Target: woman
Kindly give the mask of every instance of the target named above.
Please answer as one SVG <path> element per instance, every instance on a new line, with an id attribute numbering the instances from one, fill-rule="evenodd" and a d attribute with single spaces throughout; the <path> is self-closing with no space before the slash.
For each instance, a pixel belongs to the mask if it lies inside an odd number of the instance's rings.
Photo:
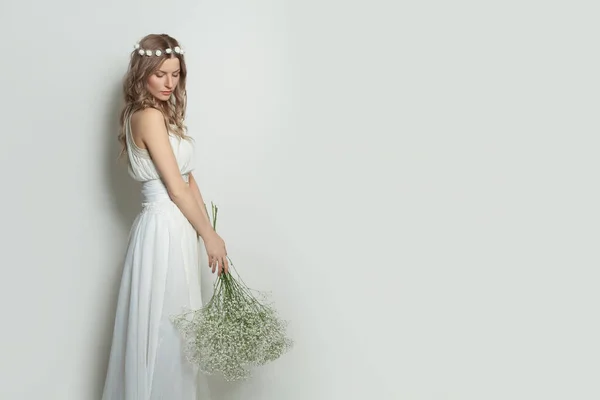
<path id="1" fill-rule="evenodd" d="M 201 302 L 198 263 L 198 237 L 202 238 L 212 272 L 228 273 L 228 265 L 224 241 L 212 228 L 202 197 L 192 173 L 194 144 L 186 134 L 184 123 L 186 104 L 186 68 L 183 51 L 175 39 L 165 34 L 159 35 L 152 34 L 143 38 L 132 53 L 124 84 L 125 105 L 121 115 L 121 132 L 119 136 L 129 163 L 129 174 L 136 180 L 142 182 L 142 210 L 134 222 L 130 234 L 119 295 L 109 363 L 102 400 L 196 399 L 196 369 L 186 361 L 180 336 L 169 318 L 187 308 L 200 308 Z"/>

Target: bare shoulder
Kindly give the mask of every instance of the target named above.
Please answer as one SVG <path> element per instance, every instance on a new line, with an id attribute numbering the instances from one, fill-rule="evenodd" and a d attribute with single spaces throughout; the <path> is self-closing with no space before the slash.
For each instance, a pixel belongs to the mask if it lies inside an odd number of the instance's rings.
<path id="1" fill-rule="evenodd" d="M 136 111 L 132 114 L 131 119 L 132 128 L 141 128 L 138 130 L 144 130 L 149 129 L 153 130 L 158 128 L 165 127 L 166 129 L 164 116 L 160 110 L 153 108 L 148 108 Z"/>
<path id="2" fill-rule="evenodd" d="M 134 112 L 131 117 L 131 131 L 134 141 L 139 148 L 146 148 L 145 142 L 149 139 L 162 136 L 169 136 L 166 128 L 164 116 L 160 110 L 153 108 L 147 108 L 145 109 Z"/>

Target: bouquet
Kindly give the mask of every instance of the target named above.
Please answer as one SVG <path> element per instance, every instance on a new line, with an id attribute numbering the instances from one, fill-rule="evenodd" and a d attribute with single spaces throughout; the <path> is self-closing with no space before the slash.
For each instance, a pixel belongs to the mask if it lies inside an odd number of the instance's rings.
<path id="1" fill-rule="evenodd" d="M 214 283 L 214 292 L 209 302 L 198 310 L 186 310 L 181 314 L 173 316 L 171 320 L 184 337 L 186 358 L 192 363 L 197 365 L 202 372 L 210 375 L 221 373 L 228 382 L 250 378 L 252 367 L 262 365 L 275 360 L 290 349 L 293 343 L 286 335 L 287 322 L 280 319 L 275 309 L 265 293 L 255 291 L 247 287 L 237 272 L 229 257 L 229 272 L 220 274 Z M 216 230 L 218 208 L 212 203 L 212 226 Z M 235 270 L 236 278 L 231 274 Z"/>

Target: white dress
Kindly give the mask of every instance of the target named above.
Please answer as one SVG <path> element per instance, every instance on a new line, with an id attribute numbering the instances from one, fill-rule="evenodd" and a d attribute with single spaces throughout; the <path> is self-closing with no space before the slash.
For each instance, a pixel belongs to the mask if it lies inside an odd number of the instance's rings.
<path id="1" fill-rule="evenodd" d="M 199 240 L 194 229 L 186 218 L 171 200 L 147 151 L 136 146 L 131 135 L 130 118 L 126 119 L 126 140 L 129 163 L 129 174 L 136 180 L 142 182 L 142 210 L 135 220 L 130 232 L 118 300 L 110 357 L 102 400 L 196 400 L 197 384 L 197 370 L 185 359 L 181 337 L 169 318 L 174 314 L 181 312 L 184 307 L 201 308 L 199 260 Z M 193 167 L 194 146 L 191 141 L 170 134 L 170 141 L 181 173 L 186 182 Z"/>

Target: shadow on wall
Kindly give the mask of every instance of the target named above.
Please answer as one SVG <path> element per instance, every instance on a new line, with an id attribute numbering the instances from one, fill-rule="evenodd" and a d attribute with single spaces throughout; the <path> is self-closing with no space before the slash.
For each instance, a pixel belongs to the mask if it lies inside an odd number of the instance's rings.
<path id="1" fill-rule="evenodd" d="M 107 190 L 110 194 L 113 209 L 118 219 L 122 224 L 122 228 L 128 232 L 134 220 L 141 208 L 141 201 L 140 184 L 128 175 L 127 166 L 127 159 L 126 155 L 119 157 L 121 150 L 121 143 L 116 139 L 119 132 L 120 126 L 119 122 L 120 114 L 123 104 L 122 95 L 122 90 L 120 85 L 116 85 L 112 97 L 113 101 L 111 101 L 107 111 L 105 132 L 106 173 L 105 175 Z"/>
<path id="2" fill-rule="evenodd" d="M 101 147 L 104 153 L 104 162 L 105 166 L 104 175 L 105 192 L 107 193 L 108 207 L 114 212 L 114 219 L 120 222 L 119 230 L 121 231 L 120 237 L 127 238 L 132 224 L 141 208 L 141 201 L 140 184 L 132 179 L 128 174 L 126 156 L 120 157 L 121 145 L 117 138 L 120 129 L 119 118 L 123 104 L 121 83 L 117 82 L 112 89 L 106 103 L 103 120 L 105 125 L 102 130 Z M 114 325 L 114 321 L 126 247 L 126 241 L 114 249 L 118 254 L 112 255 L 118 265 L 111 266 L 105 270 L 111 276 L 106 278 L 110 285 L 104 298 L 109 299 L 110 303 L 103 307 L 104 315 L 98 315 L 98 327 L 102 331 L 98 333 L 99 340 L 97 359 L 99 360 L 98 375 L 94 392 L 98 394 L 97 398 L 101 398 L 107 369 Z"/>

